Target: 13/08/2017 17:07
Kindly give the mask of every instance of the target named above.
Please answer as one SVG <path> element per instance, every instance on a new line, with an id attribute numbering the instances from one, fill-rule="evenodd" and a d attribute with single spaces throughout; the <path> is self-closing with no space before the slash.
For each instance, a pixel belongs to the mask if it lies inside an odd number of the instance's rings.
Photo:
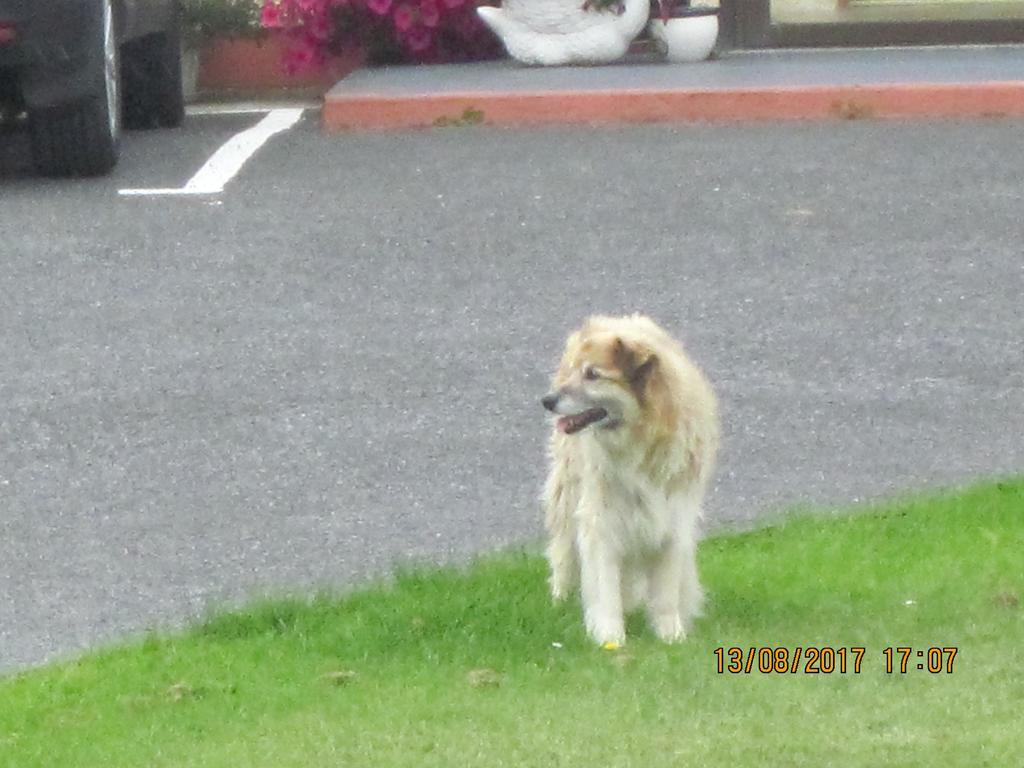
<path id="1" fill-rule="evenodd" d="M 750 647 L 746 648 L 721 646 L 714 649 L 717 674 L 748 674 L 752 673 L 803 674 L 861 674 L 863 660 L 867 652 L 865 647 L 857 646 L 845 647 L 811 646 Z M 950 646 L 942 647 L 935 646 L 920 650 L 905 646 L 891 646 L 881 650 L 886 674 L 904 674 L 915 669 L 935 674 L 940 673 L 952 674 L 954 661 L 959 648 Z"/>

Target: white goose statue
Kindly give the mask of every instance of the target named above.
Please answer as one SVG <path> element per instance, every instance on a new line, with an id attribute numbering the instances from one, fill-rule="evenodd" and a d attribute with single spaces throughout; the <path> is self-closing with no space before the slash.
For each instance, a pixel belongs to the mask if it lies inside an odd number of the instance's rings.
<path id="1" fill-rule="evenodd" d="M 602 63 L 613 61 L 624 56 L 633 40 L 647 23 L 650 11 L 650 0 L 623 0 L 618 8 L 598 9 L 581 0 L 504 0 L 501 8 L 483 6 L 476 8 L 480 17 L 502 41 L 511 56 L 524 64 L 549 66 L 571 64 Z"/>

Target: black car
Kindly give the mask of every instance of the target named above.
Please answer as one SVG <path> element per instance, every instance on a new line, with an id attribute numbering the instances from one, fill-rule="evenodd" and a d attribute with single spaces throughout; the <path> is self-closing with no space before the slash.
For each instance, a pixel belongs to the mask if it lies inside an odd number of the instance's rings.
<path id="1" fill-rule="evenodd" d="M 94 175 L 109 172 L 117 160 L 122 123 L 128 127 L 175 127 L 184 119 L 179 21 L 179 0 L 0 0 L 0 111 L 27 113 L 35 166 L 46 175 Z"/>

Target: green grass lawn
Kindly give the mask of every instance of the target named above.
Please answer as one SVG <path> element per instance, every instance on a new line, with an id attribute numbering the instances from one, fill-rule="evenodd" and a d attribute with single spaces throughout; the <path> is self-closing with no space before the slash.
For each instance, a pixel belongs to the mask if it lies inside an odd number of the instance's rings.
<path id="1" fill-rule="evenodd" d="M 0 766 L 114 767 L 119 766 L 516 766 L 951 766 L 1020 766 L 1024 749 L 1024 482 L 1014 480 L 837 515 L 798 516 L 766 530 L 713 538 L 703 543 L 700 560 L 709 599 L 707 615 L 683 645 L 662 647 L 634 620 L 628 645 L 617 653 L 597 650 L 584 639 L 578 605 L 552 608 L 545 591 L 545 564 L 533 553 L 490 556 L 466 569 L 429 570 L 401 575 L 394 584 L 345 597 L 269 604 L 218 617 L 182 634 L 161 636 L 0 680 Z M 865 647 L 860 673 L 830 674 L 719 674 L 715 647 Z M 916 649 L 957 647 L 952 674 L 917 671 Z M 915 650 L 906 674 L 886 674 L 883 648 L 907 645 Z"/>

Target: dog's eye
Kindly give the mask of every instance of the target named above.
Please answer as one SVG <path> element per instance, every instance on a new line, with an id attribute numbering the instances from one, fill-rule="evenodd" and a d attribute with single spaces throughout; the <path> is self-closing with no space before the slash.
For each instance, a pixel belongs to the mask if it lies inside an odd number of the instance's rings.
<path id="1" fill-rule="evenodd" d="M 583 375 L 584 379 L 591 381 L 599 379 L 600 375 L 596 369 L 592 366 L 588 366 L 583 370 Z"/>

